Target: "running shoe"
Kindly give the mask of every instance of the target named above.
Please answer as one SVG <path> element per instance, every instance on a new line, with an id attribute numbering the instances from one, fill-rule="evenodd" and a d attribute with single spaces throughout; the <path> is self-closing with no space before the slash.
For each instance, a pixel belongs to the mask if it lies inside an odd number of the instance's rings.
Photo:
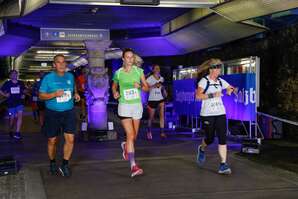
<path id="1" fill-rule="evenodd" d="M 9 133 L 9 137 L 12 138 L 14 137 L 14 134 L 11 130 Z"/>
<path id="2" fill-rule="evenodd" d="M 219 167 L 218 173 L 220 174 L 224 174 L 228 175 L 232 173 L 230 168 L 227 163 L 221 163 Z"/>
<path id="3" fill-rule="evenodd" d="M 147 138 L 148 140 L 152 140 L 152 133 L 151 132 L 147 132 Z"/>
<path id="4" fill-rule="evenodd" d="M 56 175 L 58 172 L 58 168 L 56 162 L 51 162 L 50 165 L 50 174 L 52 175 Z"/>
<path id="5" fill-rule="evenodd" d="M 161 133 L 160 136 L 163 140 L 164 139 L 168 137 L 167 136 L 165 133 Z"/>
<path id="6" fill-rule="evenodd" d="M 206 159 L 205 155 L 205 151 L 204 151 L 200 148 L 203 146 L 199 145 L 197 155 L 197 160 L 196 160 L 198 165 L 202 166 L 204 163 Z"/>
<path id="7" fill-rule="evenodd" d="M 20 132 L 16 132 L 13 137 L 18 140 L 22 138 Z"/>
<path id="8" fill-rule="evenodd" d="M 122 152 L 122 156 L 124 160 L 128 160 L 128 155 L 127 151 L 126 142 L 122 142 L 121 144 Z"/>
<path id="9" fill-rule="evenodd" d="M 61 165 L 61 167 L 59 167 L 59 171 L 62 176 L 65 177 L 69 177 L 71 175 L 71 171 L 69 167 L 69 165 L 65 164 L 66 165 Z"/>
<path id="10" fill-rule="evenodd" d="M 132 167 L 131 172 L 131 176 L 132 178 L 138 175 L 142 175 L 143 173 L 143 169 L 140 168 L 136 165 Z"/>

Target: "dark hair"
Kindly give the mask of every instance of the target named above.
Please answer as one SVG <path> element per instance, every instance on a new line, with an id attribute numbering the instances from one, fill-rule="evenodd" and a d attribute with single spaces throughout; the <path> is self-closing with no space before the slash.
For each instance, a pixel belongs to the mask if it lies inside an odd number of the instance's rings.
<path id="1" fill-rule="evenodd" d="M 17 70 L 13 69 L 9 71 L 9 77 L 12 73 L 16 72 L 14 73 L 18 73 Z"/>
<path id="2" fill-rule="evenodd" d="M 161 66 L 158 64 L 153 64 L 152 67 L 152 73 L 153 71 L 157 65 L 159 67 Z"/>
<path id="3" fill-rule="evenodd" d="M 55 62 L 58 56 L 59 57 L 63 57 L 65 60 L 65 56 L 62 54 L 56 54 L 53 58 L 54 63 Z"/>
<path id="4" fill-rule="evenodd" d="M 161 66 L 158 64 L 153 64 L 152 67 L 151 71 L 145 76 L 147 78 L 154 74 L 154 72 L 153 71 L 156 66 L 160 66 L 159 67 Z"/>
<path id="5" fill-rule="evenodd" d="M 133 49 L 129 48 L 126 48 L 122 50 L 123 54 L 122 52 L 122 58 L 124 58 L 125 54 L 128 52 L 133 52 L 131 53 L 135 54 Z"/>

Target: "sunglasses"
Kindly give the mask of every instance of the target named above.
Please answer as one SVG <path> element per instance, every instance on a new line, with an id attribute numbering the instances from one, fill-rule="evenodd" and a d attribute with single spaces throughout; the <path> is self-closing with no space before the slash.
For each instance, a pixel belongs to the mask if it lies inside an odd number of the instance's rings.
<path id="1" fill-rule="evenodd" d="M 210 69 L 218 69 L 223 67 L 224 66 L 221 62 L 220 64 L 212 64 L 210 65 Z"/>

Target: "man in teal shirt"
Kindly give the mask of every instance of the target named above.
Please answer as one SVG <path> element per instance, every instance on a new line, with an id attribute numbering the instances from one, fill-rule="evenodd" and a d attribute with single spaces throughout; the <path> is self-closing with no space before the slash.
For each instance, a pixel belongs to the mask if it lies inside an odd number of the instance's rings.
<path id="1" fill-rule="evenodd" d="M 74 99 L 79 102 L 80 96 L 76 92 L 74 78 L 71 73 L 66 72 L 66 64 L 64 55 L 59 54 L 54 57 L 53 62 L 54 71 L 48 74 L 43 78 L 39 91 L 39 96 L 41 100 L 45 100 L 46 111 L 45 112 L 45 121 L 43 129 L 48 138 L 48 154 L 50 161 L 50 170 L 51 174 L 56 174 L 60 172 L 62 176 L 70 176 L 71 172 L 69 167 L 68 162 L 71 156 L 73 150 L 74 140 L 74 134 L 76 130 L 76 119 L 74 107 Z M 63 162 L 59 169 L 56 164 L 56 150 L 57 138 L 61 132 L 61 128 L 64 135 L 65 140 L 64 147 Z"/>

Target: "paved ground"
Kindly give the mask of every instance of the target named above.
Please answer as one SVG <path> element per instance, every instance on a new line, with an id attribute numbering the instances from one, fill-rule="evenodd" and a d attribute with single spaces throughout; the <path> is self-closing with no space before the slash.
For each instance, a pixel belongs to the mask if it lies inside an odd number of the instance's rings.
<path id="1" fill-rule="evenodd" d="M 92 141 L 88 142 L 77 141 L 72 162 L 73 175 L 69 178 L 64 178 L 60 176 L 51 176 L 48 172 L 48 162 L 46 154 L 46 138 L 38 132 L 38 126 L 32 122 L 30 115 L 25 118 L 25 128 L 32 129 L 24 133 L 24 138 L 22 142 L 15 142 L 10 140 L 4 131 L 5 121 L 0 122 L 0 155 L 13 154 L 21 164 L 21 170 L 17 175 L 0 177 L 0 199 L 26 198 L 31 199 L 60 199 L 127 198 L 209 198 L 242 198 L 246 199 L 259 198 L 298 198 L 298 175 L 279 169 L 254 163 L 235 154 L 239 149 L 239 144 L 230 143 L 229 161 L 232 168 L 233 174 L 229 176 L 223 176 L 216 173 L 218 166 L 218 159 L 216 146 L 211 146 L 207 153 L 207 162 L 203 167 L 199 167 L 194 163 L 196 149 L 199 139 L 194 139 L 175 136 L 170 136 L 166 142 L 158 139 L 149 142 L 143 139 L 141 135 L 137 143 L 137 160 L 144 170 L 144 175 L 133 179 L 129 177 L 129 167 L 128 162 L 121 160 L 120 140 L 115 141 L 99 142 Z"/>

